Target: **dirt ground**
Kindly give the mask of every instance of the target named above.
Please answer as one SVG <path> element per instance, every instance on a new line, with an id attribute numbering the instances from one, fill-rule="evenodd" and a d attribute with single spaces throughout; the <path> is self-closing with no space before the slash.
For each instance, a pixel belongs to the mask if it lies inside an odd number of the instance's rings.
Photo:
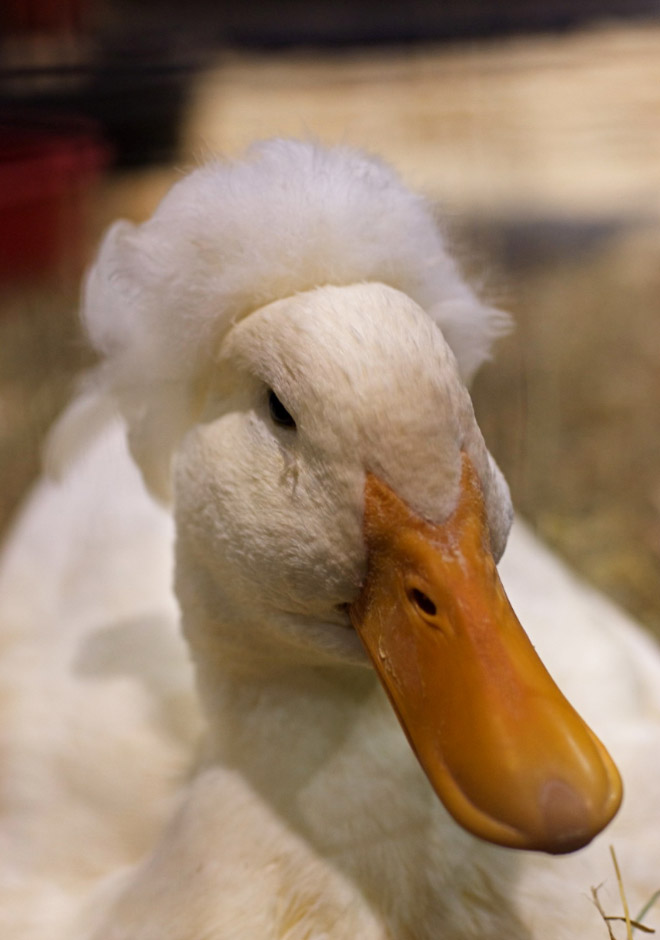
<path id="1" fill-rule="evenodd" d="M 397 165 L 406 179 L 435 199 L 463 265 L 486 298 L 513 313 L 516 327 L 475 382 L 474 401 L 487 440 L 508 476 L 519 511 L 584 575 L 660 634 L 660 27 L 602 27 L 560 37 L 382 50 L 322 53 L 305 50 L 265 55 L 225 53 L 194 83 L 177 165 L 108 176 L 90 198 L 88 253 L 104 227 L 117 215 L 142 220 L 182 169 L 217 151 L 235 156 L 253 139 L 277 135 L 309 136 L 363 146 Z M 29 482 L 37 475 L 43 433 L 71 393 L 75 374 L 90 361 L 76 323 L 77 281 L 68 270 L 49 282 L 0 286 L 0 527 L 6 528 Z"/>

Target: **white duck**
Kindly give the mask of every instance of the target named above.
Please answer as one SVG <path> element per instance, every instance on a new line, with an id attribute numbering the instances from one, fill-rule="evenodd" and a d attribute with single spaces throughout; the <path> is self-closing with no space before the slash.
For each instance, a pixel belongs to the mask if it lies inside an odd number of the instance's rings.
<path id="1" fill-rule="evenodd" d="M 123 422 L 111 418 L 82 455 L 73 458 L 62 483 L 41 482 L 8 544 L 0 576 L 2 644 L 2 793 L 0 934 L 14 940 L 278 940 L 601 937 L 605 929 L 588 889 L 612 877 L 607 844 L 616 846 L 634 909 L 659 886 L 660 655 L 651 642 L 606 601 L 577 584 L 528 532 L 514 528 L 502 573 L 527 629 L 562 687 L 606 742 L 623 774 L 628 798 L 608 833 L 594 839 L 619 808 L 620 779 L 607 751 L 550 680 L 511 611 L 496 574 L 512 517 L 507 487 L 483 444 L 464 385 L 487 354 L 502 317 L 481 306 L 459 277 L 426 206 L 382 164 L 348 149 L 274 140 L 253 150 L 242 164 L 206 166 L 180 182 L 144 226 L 112 228 L 86 286 L 85 317 L 93 342 L 105 357 L 97 377 L 120 405 L 132 453 L 152 494 L 173 502 L 176 525 L 176 593 L 195 672 L 196 698 L 170 586 L 174 526 L 169 513 L 151 501 L 125 451 Z M 104 412 L 96 390 L 75 403 L 56 436 L 55 450 L 67 452 Z M 203 717 L 203 745 L 197 760 L 198 699 Z"/>

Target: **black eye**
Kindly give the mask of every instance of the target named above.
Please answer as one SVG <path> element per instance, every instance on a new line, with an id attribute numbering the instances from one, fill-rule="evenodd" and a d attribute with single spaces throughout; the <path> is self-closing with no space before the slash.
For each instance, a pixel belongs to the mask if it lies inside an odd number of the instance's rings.
<path id="1" fill-rule="evenodd" d="M 273 390 L 269 388 L 268 395 L 268 400 L 269 410 L 271 418 L 276 425 L 283 427 L 294 429 L 296 428 L 296 423 L 294 419 L 279 399 Z"/>

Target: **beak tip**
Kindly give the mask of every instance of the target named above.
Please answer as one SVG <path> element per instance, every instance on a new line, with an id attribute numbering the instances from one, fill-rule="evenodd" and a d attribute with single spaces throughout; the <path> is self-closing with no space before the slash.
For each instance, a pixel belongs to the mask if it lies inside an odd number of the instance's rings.
<path id="1" fill-rule="evenodd" d="M 586 845 L 601 829 L 604 823 L 602 811 L 596 812 L 589 806 L 585 796 L 562 780 L 553 779 L 544 783 L 540 796 L 540 810 L 544 833 L 549 834 L 547 851 L 553 854 L 562 854 L 574 851 Z"/>
<path id="2" fill-rule="evenodd" d="M 620 807 L 623 793 L 621 780 L 617 770 L 613 767 L 613 774 L 608 772 L 606 784 L 602 797 L 590 801 L 588 793 L 574 788 L 563 780 L 551 779 L 543 785 L 539 800 L 540 817 L 542 821 L 542 834 L 539 840 L 541 849 L 551 854 L 566 854 L 587 846 L 611 821 Z"/>

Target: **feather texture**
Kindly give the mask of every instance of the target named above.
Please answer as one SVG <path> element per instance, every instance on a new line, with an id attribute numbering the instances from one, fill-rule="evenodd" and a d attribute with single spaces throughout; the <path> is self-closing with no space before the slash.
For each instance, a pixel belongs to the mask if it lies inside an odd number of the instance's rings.
<path id="1" fill-rule="evenodd" d="M 377 159 L 347 147 L 323 148 L 311 142 L 273 140 L 253 146 L 242 162 L 215 162 L 198 169 L 175 185 L 150 220 L 139 226 L 119 221 L 108 231 L 85 287 L 83 317 L 93 344 L 105 360 L 100 372 L 101 384 L 116 398 L 127 421 L 131 449 L 152 492 L 165 499 L 170 499 L 170 457 L 183 433 L 197 418 L 217 348 L 231 325 L 255 309 L 277 299 L 327 284 L 346 285 L 362 281 L 379 281 L 405 292 L 433 317 L 456 355 L 463 380 L 468 382 L 489 353 L 493 339 L 507 328 L 508 316 L 482 303 L 465 283 L 448 252 L 429 203 L 406 187 L 392 169 Z"/>

